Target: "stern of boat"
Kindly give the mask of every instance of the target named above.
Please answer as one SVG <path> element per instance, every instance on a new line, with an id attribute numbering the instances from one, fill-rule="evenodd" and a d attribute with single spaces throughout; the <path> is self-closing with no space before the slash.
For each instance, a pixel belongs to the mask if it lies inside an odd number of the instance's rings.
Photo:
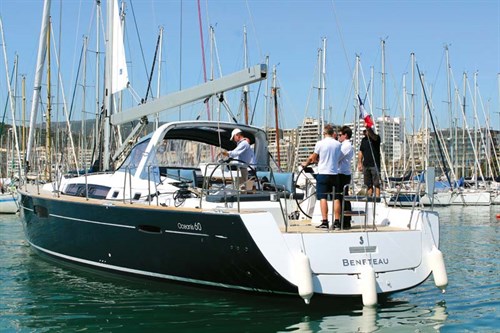
<path id="1" fill-rule="evenodd" d="M 375 228 L 344 231 L 322 231 L 314 230 L 310 232 L 282 232 L 273 227 L 263 218 L 243 217 L 244 222 L 257 245 L 269 262 L 280 274 L 298 288 L 298 292 L 307 302 L 313 294 L 340 296 L 364 296 L 370 287 L 373 293 L 380 294 L 392 293 L 412 288 L 422 283 L 435 271 L 440 269 L 439 287 L 444 288 L 447 283 L 443 277 L 444 262 L 442 262 L 442 268 L 437 268 L 436 260 L 439 243 L 439 218 L 436 212 L 421 210 L 408 210 L 392 208 L 385 211 L 379 209 L 380 218 L 386 223 Z"/>

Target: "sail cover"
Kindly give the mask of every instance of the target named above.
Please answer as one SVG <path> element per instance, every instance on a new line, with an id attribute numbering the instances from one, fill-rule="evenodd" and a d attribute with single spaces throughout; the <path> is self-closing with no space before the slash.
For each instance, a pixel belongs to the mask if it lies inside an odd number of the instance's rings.
<path id="1" fill-rule="evenodd" d="M 126 64 L 125 51 L 123 41 L 123 32 L 119 16 L 118 5 L 117 0 L 113 0 L 115 1 L 114 7 L 113 20 L 113 36 L 112 40 L 113 44 L 112 55 L 113 53 L 112 70 L 112 80 L 111 89 L 113 94 L 122 90 L 126 88 L 129 82 L 128 78 L 128 74 Z"/>

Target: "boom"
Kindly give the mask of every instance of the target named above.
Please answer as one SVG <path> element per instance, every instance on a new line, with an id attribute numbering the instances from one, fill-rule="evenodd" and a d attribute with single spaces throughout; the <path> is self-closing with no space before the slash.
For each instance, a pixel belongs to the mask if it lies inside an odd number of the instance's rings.
<path id="1" fill-rule="evenodd" d="M 198 100 L 207 98 L 216 94 L 241 87 L 265 79 L 267 74 L 267 66 L 263 63 L 226 76 L 194 87 L 169 94 L 151 102 L 134 107 L 121 113 L 111 115 L 111 124 L 117 125 L 146 117 L 153 114 Z"/>

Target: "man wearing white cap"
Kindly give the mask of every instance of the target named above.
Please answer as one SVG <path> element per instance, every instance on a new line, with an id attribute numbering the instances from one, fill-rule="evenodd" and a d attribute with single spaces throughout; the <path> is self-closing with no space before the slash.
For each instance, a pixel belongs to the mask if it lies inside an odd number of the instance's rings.
<path id="1" fill-rule="evenodd" d="M 252 162 L 253 152 L 248 142 L 243 135 L 243 132 L 239 128 L 235 128 L 231 134 L 231 140 L 235 141 L 237 145 L 235 149 L 231 151 L 228 151 L 225 155 L 231 158 L 236 160 L 241 163 L 244 163 L 248 165 Z M 239 183 L 240 185 L 248 179 L 248 170 L 246 166 L 240 168 L 240 173 L 241 175 Z"/>

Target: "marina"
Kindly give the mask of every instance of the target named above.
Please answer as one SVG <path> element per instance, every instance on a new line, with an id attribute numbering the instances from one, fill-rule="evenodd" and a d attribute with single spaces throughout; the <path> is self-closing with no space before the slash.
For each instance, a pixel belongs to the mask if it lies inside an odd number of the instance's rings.
<path id="1" fill-rule="evenodd" d="M 328 28 L 314 49 L 305 40 L 276 47 L 290 36 L 302 37 L 290 30 L 270 39 L 267 33 L 263 50 L 255 39 L 270 22 L 260 20 L 281 2 L 215 2 L 139 3 L 127 0 L 89 1 L 67 7 L 49 0 L 36 5 L 38 40 L 14 34 L 15 46 L 31 44 L 34 67 L 22 75 L 18 54 L 10 64 L 7 39 L 16 23 L 11 16 L 0 15 L 0 33 L 7 95 L 0 130 L 0 315 L 0 330 L 26 332 L 65 331 L 146 331 L 269 332 L 498 331 L 499 285 L 498 226 L 500 222 L 500 128 L 496 129 L 493 109 L 500 102 L 500 73 L 496 83 L 489 82 L 494 65 L 483 59 L 488 75 L 479 77 L 479 70 L 457 76 L 455 59 L 464 59 L 450 39 L 440 43 L 441 59 L 430 63 L 408 44 L 380 36 L 368 54 L 346 51 L 352 42 L 361 45 L 362 38 L 345 40 L 340 24 L 354 12 L 345 2 L 313 2 L 315 10 L 328 8 L 336 29 Z M 283 28 L 290 23 L 290 13 L 309 15 L 301 1 L 290 3 L 280 19 Z M 315 14 L 301 26 L 304 31 L 317 31 Z M 405 56 L 394 57 L 390 46 L 411 49 Z M 459 4 L 459 11 L 477 11 L 468 1 Z M 487 82 L 489 96 L 483 98 L 479 82 Z M 407 32 L 393 25 L 378 32 Z M 437 1 L 431 14 L 441 12 L 444 3 Z M 79 41 L 68 38 L 66 32 L 84 35 Z M 345 63 L 339 71 L 339 51 L 343 49 Z M 237 15 L 221 16 L 212 6 Z M 273 58 L 287 48 L 288 58 Z M 243 31 L 227 27 L 238 22 Z M 291 99 L 285 86 L 295 87 Z M 415 2 L 405 4 L 410 8 L 417 13 Z M 303 83 L 312 79 L 308 92 Z M 230 31 L 239 39 L 223 35 Z M 455 36 L 452 28 L 444 36 Z M 430 38 L 438 29 L 426 32 Z M 394 70 L 393 61 L 402 67 Z"/>

